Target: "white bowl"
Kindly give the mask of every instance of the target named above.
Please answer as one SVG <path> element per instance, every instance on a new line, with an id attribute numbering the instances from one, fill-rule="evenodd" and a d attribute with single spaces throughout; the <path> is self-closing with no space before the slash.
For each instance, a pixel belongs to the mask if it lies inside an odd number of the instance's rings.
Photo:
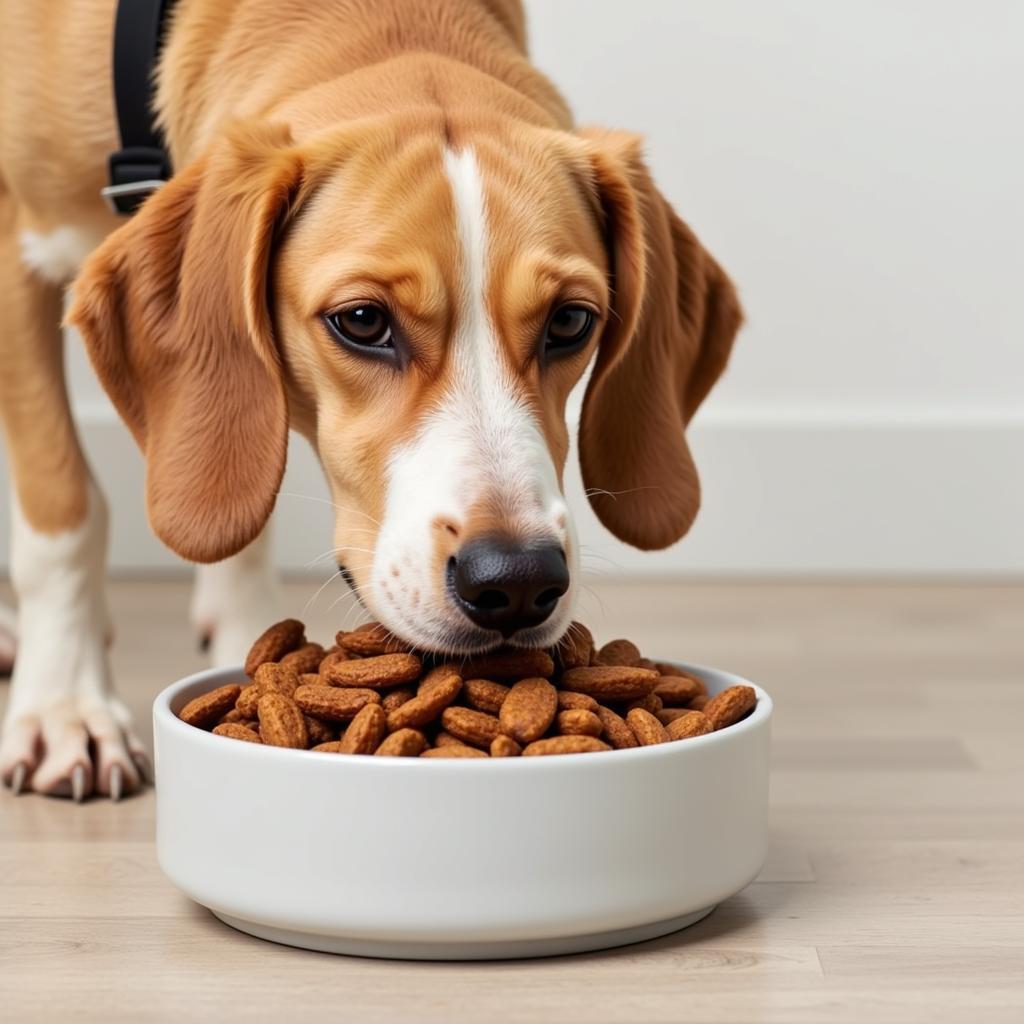
<path id="1" fill-rule="evenodd" d="M 239 669 L 198 672 L 164 690 L 154 703 L 158 857 L 163 870 L 180 890 L 237 929 L 265 939 L 318 950 L 368 956 L 425 959 L 482 959 L 549 955 L 597 949 L 654 938 L 696 922 L 758 875 L 766 853 L 771 699 L 758 687 L 758 705 L 747 719 L 721 732 L 668 744 L 607 753 L 485 760 L 431 760 L 319 754 L 226 740 L 181 722 L 175 713 L 197 694 L 243 677 Z M 746 680 L 701 666 L 682 666 L 705 680 L 711 693 Z"/>

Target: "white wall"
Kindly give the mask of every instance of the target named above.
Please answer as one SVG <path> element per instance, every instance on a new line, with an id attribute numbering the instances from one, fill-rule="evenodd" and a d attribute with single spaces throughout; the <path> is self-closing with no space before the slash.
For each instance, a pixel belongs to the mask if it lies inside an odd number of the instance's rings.
<path id="1" fill-rule="evenodd" d="M 611 542 L 582 507 L 582 533 L 596 570 L 674 571 L 999 573 L 1024 571 L 1024 472 L 1024 302 L 1024 129 L 1024 5 L 1013 0 L 845 0 L 529 0 L 534 58 L 565 91 L 581 119 L 645 133 L 650 161 L 662 189 L 739 282 L 749 319 L 728 374 L 699 415 L 692 434 L 705 485 L 705 508 L 692 535 L 669 553 L 645 556 Z M 115 499 L 114 563 L 128 568 L 171 564 L 141 524 L 140 466 L 76 351 L 71 372 L 94 459 Z M 329 545 L 327 510 L 314 502 L 285 496 L 278 550 L 282 563 L 299 567 Z M 312 461 L 299 446 L 285 491 L 323 494 Z"/>

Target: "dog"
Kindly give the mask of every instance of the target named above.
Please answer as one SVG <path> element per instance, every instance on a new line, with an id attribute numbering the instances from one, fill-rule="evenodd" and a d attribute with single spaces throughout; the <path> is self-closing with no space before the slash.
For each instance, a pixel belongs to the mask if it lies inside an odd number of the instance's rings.
<path id="1" fill-rule="evenodd" d="M 146 753 L 113 689 L 107 655 L 110 627 L 103 590 L 107 512 L 78 441 L 65 390 L 60 329 L 63 289 L 72 284 L 66 321 L 80 332 L 96 373 L 145 456 L 147 515 L 158 538 L 198 568 L 193 620 L 213 637 L 214 661 L 234 664 L 272 615 L 265 529 L 283 476 L 289 428 L 307 437 L 320 457 L 336 510 L 334 538 L 339 566 L 371 615 L 424 650 L 466 654 L 508 645 L 551 646 L 571 624 L 579 552 L 561 483 L 568 450 L 566 398 L 592 362 L 578 431 L 582 472 L 596 515 L 615 536 L 644 550 L 666 547 L 687 533 L 699 506 L 699 483 L 683 429 L 725 366 L 743 315 L 730 279 L 658 192 L 631 133 L 576 127 L 557 89 L 526 58 L 524 14 L 517 0 L 178 0 L 160 53 L 155 106 L 176 173 L 128 219 L 116 217 L 100 202 L 106 155 L 119 147 L 109 68 L 115 0 L 6 0 L 0 18 L 0 277 L 6 321 L 0 340 L 0 404 L 13 480 L 11 577 L 19 605 L 17 654 L 0 749 L 0 775 L 16 791 L 118 797 L 142 785 Z"/>

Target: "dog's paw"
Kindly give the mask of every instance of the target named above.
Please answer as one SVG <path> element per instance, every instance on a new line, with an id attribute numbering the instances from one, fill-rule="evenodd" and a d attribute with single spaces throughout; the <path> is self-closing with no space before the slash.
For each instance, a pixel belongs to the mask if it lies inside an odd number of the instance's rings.
<path id="1" fill-rule="evenodd" d="M 14 672 L 10 705 L 0 733 L 0 779 L 16 793 L 27 791 L 82 800 L 93 794 L 118 799 L 140 788 L 150 776 L 149 758 L 142 743 L 133 730 L 127 709 L 111 692 L 104 635 L 100 631 L 94 636 L 71 637 L 67 646 L 50 643 L 43 649 L 23 643 Z"/>

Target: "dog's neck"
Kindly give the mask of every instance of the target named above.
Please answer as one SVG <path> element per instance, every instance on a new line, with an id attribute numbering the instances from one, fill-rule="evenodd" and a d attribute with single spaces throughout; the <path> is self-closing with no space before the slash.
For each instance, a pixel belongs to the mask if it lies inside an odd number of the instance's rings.
<path id="1" fill-rule="evenodd" d="M 279 120 L 289 123 L 297 140 L 347 120 L 426 108 L 504 116 L 553 127 L 569 127 L 571 120 L 567 107 L 551 83 L 526 60 L 519 0 L 349 0 L 343 3 L 299 5 L 293 18 L 281 17 L 281 0 L 243 0 L 229 5 L 220 0 L 180 0 L 160 65 L 157 107 L 176 168 L 190 162 L 231 123 L 249 118 Z"/>

